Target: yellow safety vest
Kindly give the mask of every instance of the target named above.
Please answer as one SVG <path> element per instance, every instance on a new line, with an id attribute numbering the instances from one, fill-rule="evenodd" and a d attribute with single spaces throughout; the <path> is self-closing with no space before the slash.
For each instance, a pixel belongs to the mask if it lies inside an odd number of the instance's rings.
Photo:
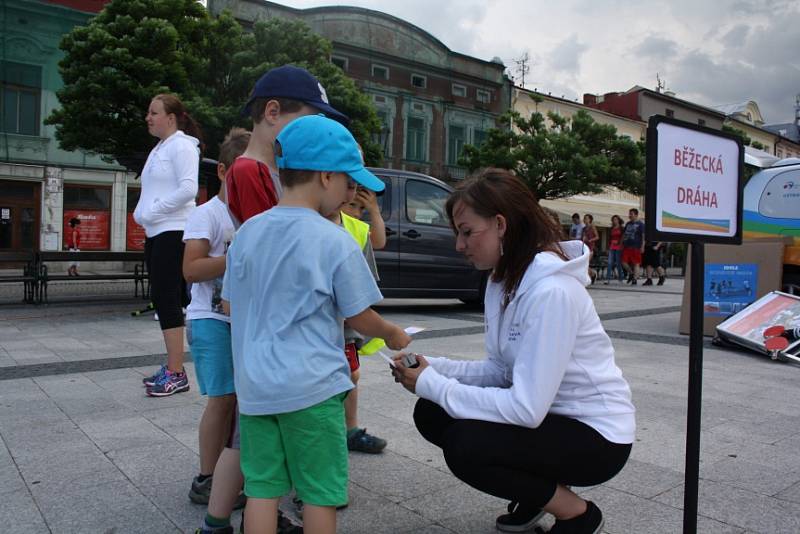
<path id="1" fill-rule="evenodd" d="M 363 251 L 369 238 L 369 232 L 370 228 L 369 224 L 348 215 L 343 212 L 341 212 L 342 225 L 355 240 Z"/>

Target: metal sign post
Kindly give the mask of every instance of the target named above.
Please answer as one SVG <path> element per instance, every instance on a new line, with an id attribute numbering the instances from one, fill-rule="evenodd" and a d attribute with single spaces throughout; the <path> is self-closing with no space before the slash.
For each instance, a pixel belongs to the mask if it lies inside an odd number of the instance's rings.
<path id="1" fill-rule="evenodd" d="M 646 233 L 648 241 L 691 242 L 690 336 L 683 533 L 695 534 L 697 529 L 702 387 L 704 295 L 704 242 L 741 245 L 742 232 L 743 162 L 744 153 L 740 139 L 730 134 L 661 116 L 653 116 L 649 121 L 647 139 Z"/>

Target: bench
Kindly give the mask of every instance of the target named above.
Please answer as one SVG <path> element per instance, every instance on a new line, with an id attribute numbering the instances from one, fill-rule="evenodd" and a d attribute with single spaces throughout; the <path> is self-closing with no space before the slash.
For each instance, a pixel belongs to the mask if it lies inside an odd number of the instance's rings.
<path id="1" fill-rule="evenodd" d="M 47 288 L 50 281 L 119 280 L 135 280 L 135 296 L 139 296 L 140 285 L 142 298 L 147 299 L 149 294 L 148 274 L 146 269 L 144 252 L 82 251 L 78 252 L 68 251 L 40 251 L 37 256 L 37 267 L 36 271 L 39 285 L 38 302 L 47 302 L 48 298 Z M 136 262 L 133 272 L 83 274 L 76 276 L 70 276 L 66 274 L 50 274 L 48 269 L 47 262 L 72 262 L 70 261 L 85 262 Z"/>
<path id="2" fill-rule="evenodd" d="M 24 290 L 23 301 L 27 303 L 34 303 L 39 297 L 39 288 L 37 274 L 35 253 L 32 251 L 0 251 L 0 265 L 13 264 L 22 266 L 22 275 L 13 274 L 7 275 L 0 275 L 0 283 L 22 283 Z"/>

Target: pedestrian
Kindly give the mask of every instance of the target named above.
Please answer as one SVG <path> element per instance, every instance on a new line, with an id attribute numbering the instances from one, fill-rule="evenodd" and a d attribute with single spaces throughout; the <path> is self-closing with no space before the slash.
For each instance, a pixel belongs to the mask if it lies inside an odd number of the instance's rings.
<path id="1" fill-rule="evenodd" d="M 191 283 L 191 302 L 187 310 L 187 338 L 194 363 L 200 394 L 209 396 L 199 426 L 199 442 L 200 472 L 192 481 L 188 498 L 197 504 L 208 504 L 216 465 L 230 432 L 236 404 L 230 331 L 230 317 L 223 312 L 221 301 L 222 282 L 225 269 L 225 255 L 234 233 L 234 227 L 225 203 L 225 187 L 220 187 L 219 193 L 207 202 L 193 210 L 187 220 L 183 237 L 185 248 L 183 263 L 183 273 L 186 280 Z M 241 128 L 232 128 L 220 146 L 217 177 L 224 184 L 226 170 L 245 149 L 250 138 L 250 132 Z"/>
<path id="2" fill-rule="evenodd" d="M 349 119 L 329 105 L 325 89 L 313 75 L 304 69 L 286 64 L 266 72 L 256 83 L 244 108 L 244 113 L 253 120 L 253 128 L 247 148 L 227 170 L 225 182 L 227 204 L 234 224 L 237 228 L 250 218 L 274 207 L 279 200 L 282 190 L 274 149 L 275 140 L 284 127 L 297 118 L 322 113 L 344 124 L 349 123 Z M 209 514 L 214 513 L 210 524 L 208 517 L 201 533 L 227 534 L 230 516 L 234 508 L 243 480 L 240 467 L 240 452 L 239 417 L 237 405 L 231 433 L 214 470 L 215 479 L 209 500 Z M 279 533 L 288 534 L 303 530 L 293 525 L 290 520 L 279 511 Z M 219 526 L 221 530 L 213 530 L 211 526 Z"/>
<path id="3" fill-rule="evenodd" d="M 399 327 L 385 321 L 369 307 L 382 299 L 361 251 L 348 233 L 323 219 L 352 198 L 357 182 L 371 190 L 383 190 L 383 183 L 364 168 L 356 142 L 344 126 L 328 118 L 317 115 L 298 118 L 284 128 L 275 141 L 284 192 L 277 207 L 241 226 L 229 250 L 222 297 L 230 303 L 235 377 L 240 412 L 241 464 L 248 500 L 245 509 L 245 523 L 270 532 L 276 523 L 279 499 L 293 488 L 305 504 L 304 521 L 307 532 L 326 534 L 336 532 L 335 507 L 347 503 L 348 467 L 343 401 L 346 394 L 353 386 L 344 352 L 342 316 L 361 334 L 384 338 L 390 349 L 406 347 L 411 338 Z"/>
<path id="4" fill-rule="evenodd" d="M 581 221 L 580 214 L 574 213 L 571 217 L 572 223 L 570 229 L 569 235 L 570 239 L 575 240 L 582 240 L 585 226 Z"/>
<path id="5" fill-rule="evenodd" d="M 643 264 L 645 268 L 646 281 L 643 284 L 643 286 L 649 286 L 653 285 L 652 275 L 654 270 L 658 276 L 658 280 L 657 285 L 663 285 L 666 278 L 666 273 L 663 267 L 663 252 L 665 243 L 660 242 L 646 241 L 643 259 Z"/>
<path id="6" fill-rule="evenodd" d="M 593 285 L 597 277 L 597 273 L 591 266 L 591 260 L 593 259 L 595 250 L 596 243 L 599 239 L 599 234 L 593 223 L 593 215 L 589 214 L 585 214 L 583 220 L 584 228 L 582 234 L 582 240 L 589 250 L 589 267 L 588 272 Z"/>
<path id="7" fill-rule="evenodd" d="M 642 254 L 644 251 L 644 225 L 642 221 L 638 220 L 638 209 L 633 208 L 629 210 L 629 221 L 624 225 L 622 241 L 623 242 L 622 261 L 623 267 L 628 274 L 628 283 L 633 285 L 637 284 L 640 266 L 642 262 Z"/>
<path id="8" fill-rule="evenodd" d="M 608 256 L 607 277 L 605 284 L 608 285 L 613 278 L 615 269 L 617 270 L 619 282 L 623 282 L 623 270 L 621 260 L 621 255 L 623 247 L 622 243 L 623 227 L 623 222 L 620 216 L 614 214 L 611 219 L 611 228 L 609 234 Z"/>
<path id="9" fill-rule="evenodd" d="M 167 353 L 167 362 L 154 375 L 142 379 L 148 396 L 161 397 L 189 390 L 189 382 L 183 367 L 184 349 L 184 320 L 183 309 L 188 303 L 188 292 L 182 274 L 184 244 L 182 240 L 184 227 L 189 214 L 194 207 L 198 188 L 198 177 L 202 140 L 200 128 L 177 96 L 170 94 L 158 94 L 151 100 L 146 119 L 149 133 L 160 140 L 149 154 L 141 176 L 141 193 L 133 217 L 145 230 L 145 259 L 149 275 L 151 296 L 163 335 Z"/>
<path id="10" fill-rule="evenodd" d="M 69 222 L 69 228 L 67 236 L 67 246 L 69 252 L 80 252 L 80 247 L 81 233 L 80 228 L 81 220 L 76 217 L 72 217 Z M 78 260 L 72 257 L 67 272 L 68 276 L 79 276 L 78 270 L 79 264 Z"/>
<path id="11" fill-rule="evenodd" d="M 414 423 L 424 438 L 442 449 L 446 463 L 455 476 L 480 491 L 511 501 L 509 513 L 496 518 L 497 529 L 517 533 L 532 528 L 545 511 L 557 518 L 550 534 L 599 533 L 605 520 L 598 506 L 577 496 L 568 486 L 592 486 L 606 482 L 622 469 L 629 456 L 634 439 L 635 421 L 630 389 L 614 359 L 614 350 L 586 289 L 588 258 L 584 244 L 573 241 L 558 242 L 558 232 L 523 182 L 506 170 L 487 169 L 462 184 L 450 197 L 445 207 L 456 236 L 456 247 L 478 268 L 492 271 L 485 293 L 487 360 L 473 361 L 417 356 L 418 368 L 407 368 L 402 361 L 403 354 L 395 356 L 394 378 L 420 397 L 414 409 Z"/>

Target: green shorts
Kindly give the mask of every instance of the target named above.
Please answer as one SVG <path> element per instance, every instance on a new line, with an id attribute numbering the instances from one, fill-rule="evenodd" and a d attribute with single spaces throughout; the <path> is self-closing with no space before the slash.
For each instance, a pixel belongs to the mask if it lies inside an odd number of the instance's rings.
<path id="1" fill-rule="evenodd" d="M 279 414 L 255 416 L 240 414 L 241 467 L 245 480 L 245 493 L 248 497 L 268 499 L 277 498 L 287 494 L 294 487 L 298 496 L 304 503 L 319 506 L 340 506 L 348 503 L 348 455 L 343 403 L 346 393 L 342 393 L 315 405 L 295 412 Z"/>

